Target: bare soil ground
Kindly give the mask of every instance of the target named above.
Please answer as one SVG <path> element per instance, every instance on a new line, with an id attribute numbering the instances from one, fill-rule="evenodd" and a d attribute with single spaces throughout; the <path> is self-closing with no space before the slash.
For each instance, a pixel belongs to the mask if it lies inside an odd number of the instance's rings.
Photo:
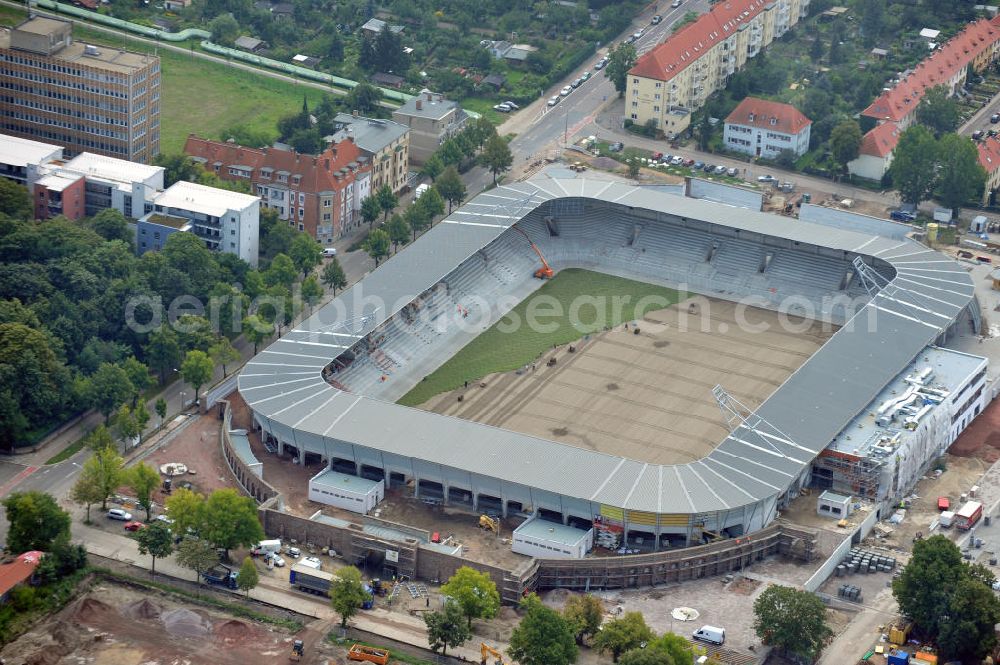
<path id="1" fill-rule="evenodd" d="M 689 316 L 687 302 L 649 313 L 638 326 L 618 327 L 575 343 L 575 354 L 564 348 L 554 349 L 527 370 L 490 375 L 477 385 L 438 395 L 421 407 L 437 412 L 655 464 L 683 463 L 699 459 L 709 453 L 728 432 L 710 390 L 719 383 L 748 407 L 755 408 L 835 332 L 814 321 L 802 331 L 783 329 L 776 312 L 752 308 L 742 311 L 728 301 L 709 299 L 708 304 Z M 762 333 L 740 324 L 741 320 L 767 327 Z M 548 366 L 549 357 L 556 357 L 556 364 Z"/>
<path id="2" fill-rule="evenodd" d="M 215 409 L 205 415 L 193 416 L 195 420 L 176 435 L 168 442 L 145 458 L 146 462 L 158 469 L 162 464 L 176 462 L 184 463 L 188 468 L 188 474 L 173 478 L 173 484 L 175 488 L 182 482 L 190 482 L 194 490 L 207 495 L 217 489 L 235 486 L 232 476 L 221 454 L 220 439 L 222 421 L 217 418 Z M 158 489 L 154 497 L 155 502 L 162 507 L 165 495 Z"/>
<path id="3" fill-rule="evenodd" d="M 99 665 L 161 665 L 188 663 L 210 663 L 214 665 L 272 665 L 286 660 L 294 636 L 280 629 L 198 606 L 185 604 L 165 595 L 108 583 L 100 583 L 68 606 L 4 648 L 0 653 L 8 665 L 77 665 L 84 662 Z M 303 662 L 316 665 L 327 662 L 326 656 L 342 656 L 344 651 L 331 645 L 318 645 Z"/>

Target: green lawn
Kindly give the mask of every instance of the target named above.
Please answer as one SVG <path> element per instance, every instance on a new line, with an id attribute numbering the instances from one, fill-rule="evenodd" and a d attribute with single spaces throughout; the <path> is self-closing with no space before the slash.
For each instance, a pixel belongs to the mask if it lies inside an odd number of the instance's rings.
<path id="1" fill-rule="evenodd" d="M 312 107 L 318 104 L 323 93 L 318 89 L 275 79 L 221 64 L 217 64 L 164 48 L 158 48 L 162 68 L 161 101 L 161 153 L 182 153 L 187 134 L 195 133 L 207 138 L 218 139 L 222 131 L 236 125 L 244 125 L 253 130 L 265 130 L 277 138 L 276 122 L 281 117 L 301 108 L 304 94 Z M 121 48 L 122 40 L 109 34 L 77 25 L 74 29 L 75 39 Z M 11 25 L 23 19 L 24 11 L 5 6 L 0 8 L 0 25 Z M 152 52 L 156 47 L 127 38 L 125 49 L 141 52 Z"/>
<path id="2" fill-rule="evenodd" d="M 660 309 L 681 299 L 681 295 L 675 290 L 618 277 L 580 269 L 565 269 L 514 308 L 506 317 L 481 334 L 399 400 L 400 405 L 417 406 L 440 393 L 458 388 L 466 381 L 475 381 L 491 373 L 515 370 L 531 362 L 555 345 L 567 344 L 594 332 L 638 318 L 635 307 L 645 298 L 653 297 L 661 299 L 645 310 Z M 528 311 L 534 312 L 534 319 L 541 325 L 528 327 L 525 323 Z M 591 298 L 590 304 L 582 303 L 575 309 L 570 306 L 580 296 Z M 571 311 L 575 314 L 576 326 L 570 316 Z M 594 302 L 603 304 L 599 309 Z"/>

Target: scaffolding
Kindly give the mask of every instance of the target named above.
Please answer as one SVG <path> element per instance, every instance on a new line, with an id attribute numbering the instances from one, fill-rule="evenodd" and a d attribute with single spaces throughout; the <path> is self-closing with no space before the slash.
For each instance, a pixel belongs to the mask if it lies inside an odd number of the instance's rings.
<path id="1" fill-rule="evenodd" d="M 813 463 L 813 484 L 820 488 L 875 501 L 883 494 L 881 479 L 884 461 L 865 455 L 856 455 L 828 449 L 824 449 Z"/>

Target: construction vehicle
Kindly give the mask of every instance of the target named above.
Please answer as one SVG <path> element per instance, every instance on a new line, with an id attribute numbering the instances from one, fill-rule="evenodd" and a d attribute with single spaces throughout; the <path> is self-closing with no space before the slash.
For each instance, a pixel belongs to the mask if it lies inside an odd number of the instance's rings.
<path id="1" fill-rule="evenodd" d="M 379 648 L 366 646 L 361 644 L 355 643 L 350 648 L 348 652 L 348 659 L 354 661 L 365 661 L 381 665 L 385 665 L 389 662 L 390 654 L 388 650 Z"/>
<path id="2" fill-rule="evenodd" d="M 535 277 L 541 279 L 550 279 L 554 276 L 554 272 L 549 265 L 537 246 L 523 229 L 516 225 L 512 227 L 523 235 L 537 255 L 543 266 L 536 270 L 534 274 Z"/>
<path id="3" fill-rule="evenodd" d="M 295 662 L 301 661 L 304 655 L 304 644 L 303 640 L 297 639 L 293 641 L 291 653 L 289 655 L 289 660 Z"/>
<path id="4" fill-rule="evenodd" d="M 481 665 L 487 665 L 490 656 L 494 656 L 495 660 L 493 660 L 491 665 L 509 665 L 509 663 L 503 659 L 503 657 L 500 651 L 491 647 L 485 643 L 481 643 Z"/>
<path id="5" fill-rule="evenodd" d="M 480 528 L 492 531 L 499 535 L 500 523 L 499 519 L 484 514 L 479 517 L 479 526 Z"/>

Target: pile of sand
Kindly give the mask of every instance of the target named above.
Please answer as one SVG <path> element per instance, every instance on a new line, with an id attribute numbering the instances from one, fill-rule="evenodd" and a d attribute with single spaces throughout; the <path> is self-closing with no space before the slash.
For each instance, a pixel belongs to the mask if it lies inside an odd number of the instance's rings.
<path id="1" fill-rule="evenodd" d="M 156 619 L 160 617 L 161 611 L 160 607 L 147 599 L 141 599 L 126 605 L 124 613 L 128 616 L 135 619 Z"/>
<path id="2" fill-rule="evenodd" d="M 113 608 L 104 602 L 89 597 L 81 600 L 73 614 L 74 618 L 82 622 L 91 622 L 99 620 L 115 612 Z"/>
<path id="3" fill-rule="evenodd" d="M 184 637 L 199 637 L 209 633 L 210 627 L 204 618 L 197 613 L 187 609 L 182 608 L 164 612 L 159 616 L 168 634 Z"/>
<path id="4" fill-rule="evenodd" d="M 251 626 L 241 621 L 232 619 L 225 621 L 217 625 L 214 630 L 215 634 L 221 638 L 228 641 L 242 641 L 256 637 L 256 630 Z"/>

